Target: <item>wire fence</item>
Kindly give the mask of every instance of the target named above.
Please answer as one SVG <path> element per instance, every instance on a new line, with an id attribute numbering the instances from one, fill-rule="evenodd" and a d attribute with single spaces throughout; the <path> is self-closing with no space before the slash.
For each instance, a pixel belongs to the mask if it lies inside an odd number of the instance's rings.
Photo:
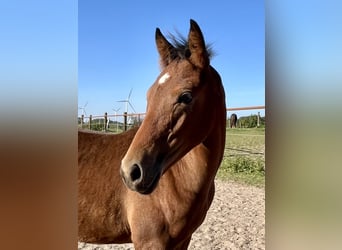
<path id="1" fill-rule="evenodd" d="M 87 129 L 106 132 L 119 133 L 140 125 L 144 119 L 146 114 L 144 113 L 136 113 L 130 114 L 126 113 L 120 114 L 108 114 L 107 112 L 102 115 L 96 115 L 82 116 L 78 118 L 78 127 L 83 129 Z M 257 127 L 264 126 L 265 122 L 264 117 L 260 117 L 260 110 L 264 110 L 266 106 L 251 106 L 249 107 L 227 108 L 227 127 L 232 127 L 231 120 L 231 116 L 235 111 L 250 110 L 259 110 L 259 112 L 250 119 L 242 119 L 246 117 L 237 118 L 235 125 L 235 127 L 243 128 L 246 127 Z"/>

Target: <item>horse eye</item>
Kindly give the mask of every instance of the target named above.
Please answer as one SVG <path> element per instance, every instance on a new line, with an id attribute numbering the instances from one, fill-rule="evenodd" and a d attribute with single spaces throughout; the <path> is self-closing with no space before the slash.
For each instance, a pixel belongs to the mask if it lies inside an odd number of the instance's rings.
<path id="1" fill-rule="evenodd" d="M 189 104 L 192 100 L 192 96 L 191 92 L 186 92 L 182 93 L 178 98 L 178 101 L 176 102 L 180 103 Z"/>

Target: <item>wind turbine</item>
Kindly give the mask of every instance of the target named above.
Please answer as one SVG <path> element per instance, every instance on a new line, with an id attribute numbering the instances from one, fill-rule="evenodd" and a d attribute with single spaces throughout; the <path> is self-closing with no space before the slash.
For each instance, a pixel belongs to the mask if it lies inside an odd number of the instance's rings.
<path id="1" fill-rule="evenodd" d="M 88 102 L 88 100 L 83 107 L 78 107 L 79 110 L 82 110 L 81 123 L 81 127 L 83 127 L 83 123 L 85 122 L 85 118 L 86 114 L 85 107 L 87 106 Z"/>
<path id="2" fill-rule="evenodd" d="M 117 116 L 117 112 L 121 109 L 119 108 L 117 109 L 112 109 L 115 113 L 115 117 L 116 127 L 116 131 L 118 131 L 118 125 Z"/>
<path id="3" fill-rule="evenodd" d="M 125 112 L 128 113 L 128 105 L 131 107 L 135 114 L 136 112 L 130 101 L 130 97 L 133 89 L 132 90 L 132 87 L 130 91 L 127 99 L 118 101 L 116 102 L 125 102 Z"/>
<path id="4" fill-rule="evenodd" d="M 87 106 L 88 102 L 88 100 L 83 107 L 78 107 L 78 109 L 82 110 L 82 114 L 85 118 L 86 114 L 85 107 Z"/>

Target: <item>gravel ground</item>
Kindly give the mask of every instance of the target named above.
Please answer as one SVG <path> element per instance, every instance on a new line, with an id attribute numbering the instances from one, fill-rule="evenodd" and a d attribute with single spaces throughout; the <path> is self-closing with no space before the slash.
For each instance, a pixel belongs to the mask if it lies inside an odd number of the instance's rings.
<path id="1" fill-rule="evenodd" d="M 213 250 L 218 249 L 265 249 L 265 196 L 264 189 L 235 183 L 221 181 L 217 180 L 215 197 L 204 222 L 193 235 L 189 248 L 190 250 L 209 249 Z M 78 243 L 78 250 L 129 250 L 134 249 L 133 244 L 111 245 L 99 245 Z"/>

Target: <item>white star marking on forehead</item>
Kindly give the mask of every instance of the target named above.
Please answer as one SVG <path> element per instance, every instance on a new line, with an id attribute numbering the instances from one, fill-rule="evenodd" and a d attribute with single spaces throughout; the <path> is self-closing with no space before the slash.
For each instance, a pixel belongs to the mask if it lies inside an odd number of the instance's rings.
<path id="1" fill-rule="evenodd" d="M 170 75 L 167 71 L 163 76 L 161 76 L 158 82 L 159 85 L 160 83 L 160 85 L 165 83 L 170 77 Z"/>

